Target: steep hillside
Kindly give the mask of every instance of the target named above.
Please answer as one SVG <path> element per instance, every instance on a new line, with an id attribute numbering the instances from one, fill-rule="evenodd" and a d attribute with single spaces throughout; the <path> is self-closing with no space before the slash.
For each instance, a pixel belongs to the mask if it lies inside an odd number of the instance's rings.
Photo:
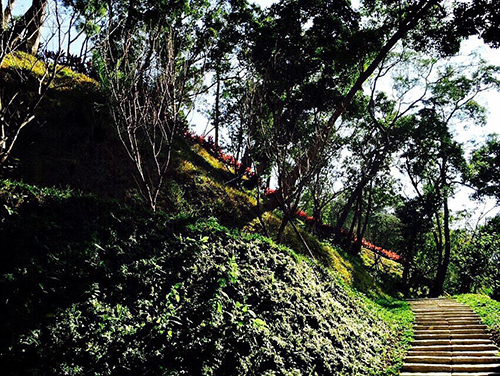
<path id="1" fill-rule="evenodd" d="M 401 328 L 393 314 L 351 290 L 332 272 L 263 237 L 226 229 L 214 219 L 198 220 L 194 218 L 154 215 L 111 202 L 103 202 L 93 197 L 3 181 L 0 190 L 2 209 L 0 241 L 5 247 L 1 286 L 2 357 L 17 374 L 191 374 L 269 374 L 368 375 L 387 368 L 393 340 Z M 403 317 L 411 318 L 403 306 Z"/>
<path id="2" fill-rule="evenodd" d="M 101 104 L 96 83 L 67 71 L 42 104 L 35 124 L 23 134 L 16 152 L 17 166 L 6 180 L 0 180 L 0 242 L 5 262 L 0 265 L 0 359 L 14 375 L 51 374 L 92 375 L 234 375 L 355 375 L 396 374 L 411 334 L 411 312 L 406 304 L 391 297 L 401 273 L 400 265 L 364 249 L 358 258 L 308 233 L 306 223 L 299 224 L 299 230 L 315 254 L 312 260 L 292 228 L 286 228 L 282 246 L 263 236 L 254 191 L 229 184 L 233 176 L 226 166 L 206 150 L 179 137 L 165 189 L 160 200 L 162 210 L 155 214 L 147 211 L 133 187 L 132 170 Z M 9 60 L 1 78 L 13 89 L 16 81 L 8 69 L 22 65 L 24 56 Z M 279 226 L 279 213 L 265 213 L 263 219 L 272 238 Z"/>

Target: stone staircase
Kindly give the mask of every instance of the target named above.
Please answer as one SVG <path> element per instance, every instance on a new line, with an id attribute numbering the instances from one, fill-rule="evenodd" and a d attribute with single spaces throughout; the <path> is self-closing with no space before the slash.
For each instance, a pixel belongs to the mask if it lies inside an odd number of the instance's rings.
<path id="1" fill-rule="evenodd" d="M 407 355 L 402 371 L 401 376 L 500 376 L 500 359 L 498 349 L 492 341 L 486 327 L 478 316 L 467 306 L 449 299 L 440 298 L 412 301 L 412 308 L 416 321 L 414 326 L 415 334 L 412 346 Z"/>

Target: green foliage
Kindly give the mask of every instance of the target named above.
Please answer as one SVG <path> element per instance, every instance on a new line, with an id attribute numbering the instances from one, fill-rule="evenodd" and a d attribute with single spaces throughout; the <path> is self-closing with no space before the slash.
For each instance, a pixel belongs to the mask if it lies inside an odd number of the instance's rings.
<path id="1" fill-rule="evenodd" d="M 221 226 L 215 219 L 197 221 L 181 215 L 176 217 L 150 213 L 74 193 L 45 190 L 3 180 L 0 186 L 1 207 L 11 209 L 0 212 L 0 241 L 5 248 L 5 261 L 0 268 L 0 290 L 3 306 L 0 311 L 3 333 L 0 344 L 0 355 L 17 374 L 107 375 L 114 374 L 190 374 L 194 375 L 251 374 L 304 374 L 369 375 L 385 367 L 391 342 L 401 327 L 397 323 L 397 304 L 386 309 L 351 290 L 324 268 L 296 257 L 288 248 L 275 246 L 270 240 L 257 235 L 245 235 Z M 393 319 L 387 309 L 395 309 Z"/>
<path id="2" fill-rule="evenodd" d="M 486 142 L 475 150 L 472 154 L 468 167 L 467 180 L 477 189 L 474 195 L 478 197 L 490 196 L 500 200 L 500 140 L 497 134 L 488 135 Z"/>
<path id="3" fill-rule="evenodd" d="M 500 346 L 500 301 L 492 299 L 485 295 L 477 294 L 464 294 L 455 296 L 454 297 L 458 302 L 463 303 L 469 306 L 481 317 L 483 321 L 488 327 L 492 333 L 495 341 Z"/>
<path id="4" fill-rule="evenodd" d="M 471 232 L 464 230 L 457 230 L 452 233 L 452 254 L 449 277 L 447 283 L 447 291 L 454 293 L 481 292 L 490 294 L 495 298 L 500 298 L 500 262 L 498 254 L 498 250 L 500 246 L 500 236 L 498 232 L 492 231 L 487 225 L 481 227 L 475 231 Z"/>
<path id="5" fill-rule="evenodd" d="M 34 78 L 47 80 L 50 75 L 50 64 L 49 66 L 34 56 L 21 51 L 15 51 L 5 57 L 1 68 L 5 70 L 6 77 L 2 77 L 3 80 L 9 81 L 13 75 L 17 84 L 19 80 L 19 76 L 26 75 L 31 76 Z M 50 84 L 50 88 L 58 91 L 62 91 L 79 86 L 86 86 L 88 90 L 97 89 L 97 84 L 94 80 L 83 74 L 74 72 L 69 68 L 61 66 L 57 66 L 54 79 Z"/>

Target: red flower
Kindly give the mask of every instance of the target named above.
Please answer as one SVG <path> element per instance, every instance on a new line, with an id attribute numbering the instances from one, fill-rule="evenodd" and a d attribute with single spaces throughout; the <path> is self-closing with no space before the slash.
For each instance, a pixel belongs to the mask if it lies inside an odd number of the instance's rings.
<path id="1" fill-rule="evenodd" d="M 276 191 L 275 189 L 267 188 L 266 188 L 265 192 L 265 196 L 269 196 L 268 197 L 273 195 L 277 192 Z"/>

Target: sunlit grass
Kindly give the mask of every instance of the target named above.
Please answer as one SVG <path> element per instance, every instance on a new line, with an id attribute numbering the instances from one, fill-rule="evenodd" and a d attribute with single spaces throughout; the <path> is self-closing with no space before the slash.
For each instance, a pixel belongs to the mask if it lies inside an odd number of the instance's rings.
<path id="1" fill-rule="evenodd" d="M 477 313 L 482 319 L 485 325 L 487 325 L 491 332 L 496 343 L 500 346 L 500 301 L 495 300 L 485 295 L 479 294 L 461 294 L 453 297 L 454 299 L 471 307 L 473 311 Z"/>
<path id="2" fill-rule="evenodd" d="M 44 78 L 47 79 L 51 72 L 46 71 L 51 67 L 49 65 L 41 61 L 33 55 L 20 51 L 16 51 L 6 56 L 2 65 L 2 69 L 9 69 L 20 73 L 32 75 L 38 79 Z M 83 74 L 74 72 L 71 68 L 62 66 L 57 66 L 54 80 L 50 85 L 51 88 L 57 88 L 61 90 L 66 90 L 82 84 L 87 84 L 98 85 L 95 80 Z"/>

